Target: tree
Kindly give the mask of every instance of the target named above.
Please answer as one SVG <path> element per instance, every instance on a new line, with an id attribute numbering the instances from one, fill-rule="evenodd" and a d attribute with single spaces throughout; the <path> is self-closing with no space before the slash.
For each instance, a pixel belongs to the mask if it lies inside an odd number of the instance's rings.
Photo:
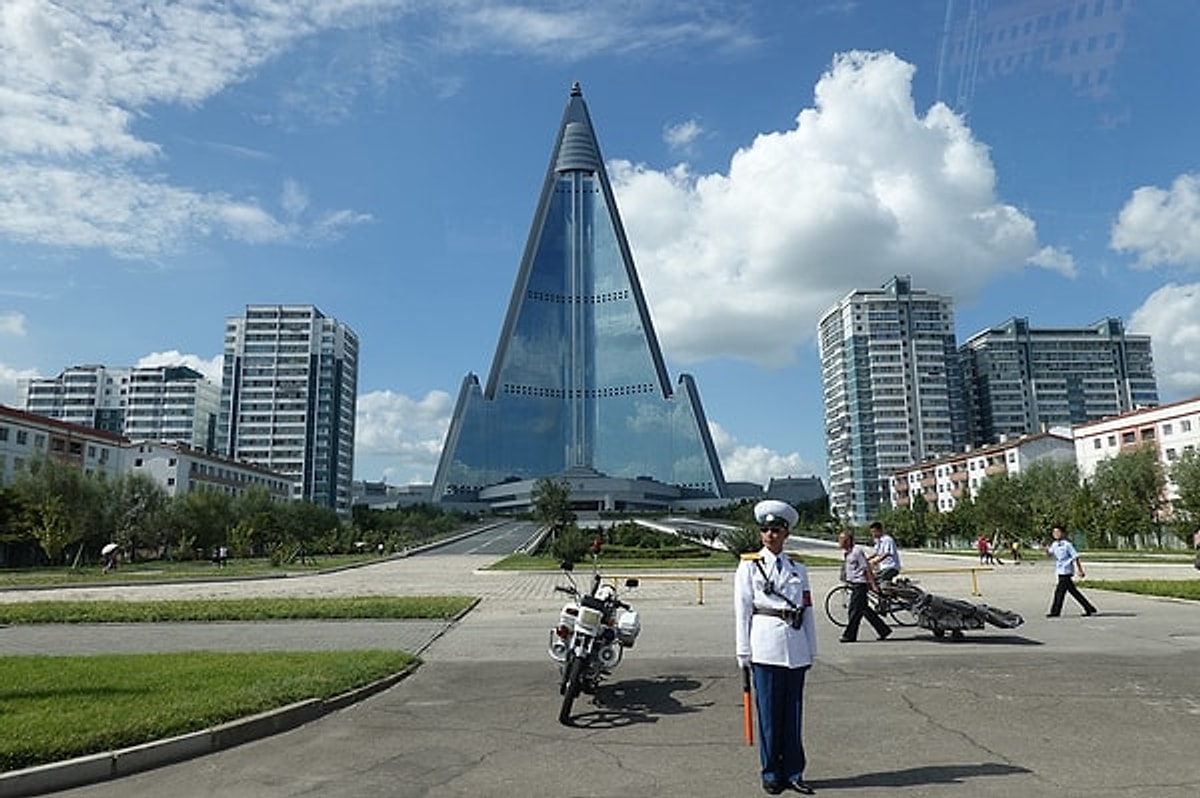
<path id="1" fill-rule="evenodd" d="M 1019 480 L 1005 473 L 989 476 L 981 483 L 974 502 L 977 533 L 991 538 L 998 534 L 1005 534 L 1010 536 L 1028 534 L 1033 524 L 1027 495 Z"/>
<path id="2" fill-rule="evenodd" d="M 563 530 L 577 518 L 570 505 L 570 483 L 564 479 L 559 480 L 543 478 L 536 481 L 532 493 L 533 517 L 538 523 L 556 530 Z"/>
<path id="3" fill-rule="evenodd" d="M 1185 532 L 1193 529 L 1200 524 L 1200 450 L 1188 449 L 1171 466 L 1170 475 L 1178 490 L 1178 496 L 1172 504 L 1174 514 Z M 1190 543 L 1190 538 L 1185 538 L 1185 542 Z"/>
<path id="4" fill-rule="evenodd" d="M 1154 537 L 1158 546 L 1162 545 L 1162 518 L 1166 478 L 1154 445 L 1144 445 L 1135 449 L 1123 452 L 1098 464 L 1092 481 L 1101 499 L 1102 524 L 1110 539 L 1118 540 L 1131 547 L 1136 547 L 1139 541 Z"/>
<path id="5" fill-rule="evenodd" d="M 1030 528 L 1026 530 L 1013 530 L 1014 534 L 1022 538 L 1030 535 L 1039 540 L 1056 524 L 1070 524 L 1070 519 L 1065 517 L 1064 509 L 1074 505 L 1076 495 L 1080 489 L 1078 470 L 1074 461 L 1060 461 L 1047 458 L 1033 462 L 1017 476 L 1018 487 L 1027 497 Z"/>
<path id="6" fill-rule="evenodd" d="M 105 490 L 100 480 L 86 475 L 75 465 L 40 456 L 29 459 L 17 473 L 13 487 L 22 508 L 21 524 L 37 541 L 51 562 L 60 562 L 68 548 L 79 546 L 77 558 L 87 544 L 93 544 L 98 551 L 106 534 L 103 525 Z"/>
<path id="7" fill-rule="evenodd" d="M 168 529 L 173 533 L 166 543 L 168 548 L 174 548 L 180 557 L 190 556 L 198 552 L 205 553 L 218 544 L 226 542 L 229 531 L 235 524 L 232 499 L 225 493 L 209 489 L 203 489 L 190 492 L 182 496 L 176 496 L 170 505 Z"/>
<path id="8" fill-rule="evenodd" d="M 165 489 L 151 477 L 142 473 L 127 473 L 119 476 L 110 486 L 108 507 L 111 526 L 114 532 L 114 539 L 132 559 L 136 559 L 139 546 L 154 543 L 159 529 L 162 524 L 169 499 Z"/>

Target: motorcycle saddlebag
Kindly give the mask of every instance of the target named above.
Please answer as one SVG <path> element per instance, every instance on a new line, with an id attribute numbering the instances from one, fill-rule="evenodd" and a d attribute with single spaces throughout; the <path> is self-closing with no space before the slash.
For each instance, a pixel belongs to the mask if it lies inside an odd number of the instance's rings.
<path id="1" fill-rule="evenodd" d="M 617 620 L 617 634 L 619 642 L 626 647 L 633 647 L 641 628 L 640 619 L 637 611 L 633 610 L 622 610 Z"/>

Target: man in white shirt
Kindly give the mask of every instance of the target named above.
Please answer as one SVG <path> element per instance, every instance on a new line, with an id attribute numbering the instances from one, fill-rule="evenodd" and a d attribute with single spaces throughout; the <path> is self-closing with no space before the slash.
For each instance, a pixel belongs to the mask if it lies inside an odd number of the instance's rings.
<path id="1" fill-rule="evenodd" d="M 807 763 L 802 736 L 803 704 L 805 676 L 816 654 L 816 637 L 812 606 L 811 589 L 806 567 L 783 552 L 783 546 L 799 515 L 793 507 L 781 501 L 767 500 L 755 505 L 755 518 L 761 533 L 762 549 L 742 555 L 735 575 L 734 594 L 736 655 L 739 666 L 752 672 L 758 714 L 762 788 L 769 794 L 778 794 L 788 788 L 810 796 L 815 790 L 802 778 Z"/>
<path id="2" fill-rule="evenodd" d="M 901 568 L 899 551 L 894 538 L 884 530 L 882 524 L 878 521 L 870 524 L 870 531 L 874 539 L 874 547 L 873 552 L 869 559 L 870 564 L 875 568 L 877 579 L 881 581 L 890 581 L 899 575 Z"/>

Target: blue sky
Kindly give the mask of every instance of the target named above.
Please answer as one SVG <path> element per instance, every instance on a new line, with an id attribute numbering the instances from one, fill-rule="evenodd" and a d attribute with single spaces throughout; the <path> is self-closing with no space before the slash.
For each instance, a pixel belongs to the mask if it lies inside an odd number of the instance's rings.
<path id="1" fill-rule="evenodd" d="M 915 287 L 955 297 L 959 339 L 1019 315 L 1038 327 L 1085 325 L 1111 315 L 1153 338 L 1161 399 L 1168 401 L 1200 395 L 1200 109 L 1194 101 L 1200 4 L 1156 0 L 997 1 L 967 29 L 969 0 L 879 0 L 812 2 L 478 2 L 474 0 L 182 0 L 172 2 L 6 0 L 0 7 L 0 403 L 15 403 L 17 380 L 89 362 L 117 366 L 185 361 L 218 378 L 224 320 L 254 303 L 310 303 L 355 328 L 361 340 L 356 477 L 402 484 L 431 480 L 458 386 L 467 371 L 487 375 L 570 84 L 582 84 L 671 376 L 694 374 L 729 479 L 757 481 L 826 471 L 814 326 L 821 312 L 849 292 L 910 274 Z"/>

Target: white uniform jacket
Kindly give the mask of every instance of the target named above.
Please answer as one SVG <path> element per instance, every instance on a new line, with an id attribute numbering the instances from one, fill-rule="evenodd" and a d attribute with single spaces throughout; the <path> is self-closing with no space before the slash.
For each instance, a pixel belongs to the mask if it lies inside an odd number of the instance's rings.
<path id="1" fill-rule="evenodd" d="M 806 567 L 782 554 L 778 557 L 779 565 L 777 570 L 776 557 L 765 547 L 756 553 L 743 555 L 735 574 L 734 597 L 736 640 L 735 654 L 740 657 L 747 656 L 755 663 L 797 668 L 811 665 L 817 651 L 815 626 L 810 584 Z M 796 606 L 804 608 L 801 628 L 795 628 L 782 618 L 767 614 L 754 614 L 755 607 L 773 610 L 791 609 L 782 596 L 787 596 Z"/>

